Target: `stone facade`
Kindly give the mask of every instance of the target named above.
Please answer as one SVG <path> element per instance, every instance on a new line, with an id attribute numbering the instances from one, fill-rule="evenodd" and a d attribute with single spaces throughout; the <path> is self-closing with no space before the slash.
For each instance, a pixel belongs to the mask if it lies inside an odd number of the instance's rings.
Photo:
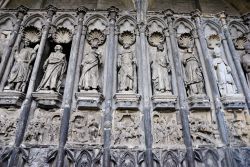
<path id="1" fill-rule="evenodd" d="M 81 6 L 77 9 L 63 10 L 50 5 L 46 9 L 34 10 L 21 6 L 14 10 L 0 9 L 0 81 L 0 167 L 6 167 L 113 167 L 229 167 L 249 167 L 250 145 L 250 39 L 249 35 L 250 15 L 238 16 L 228 16 L 223 12 L 212 15 L 204 15 L 198 10 L 184 14 L 175 12 L 170 9 L 146 13 L 143 2 L 139 1 L 135 4 L 138 11 L 125 12 L 113 6 L 105 10 L 92 10 Z"/>

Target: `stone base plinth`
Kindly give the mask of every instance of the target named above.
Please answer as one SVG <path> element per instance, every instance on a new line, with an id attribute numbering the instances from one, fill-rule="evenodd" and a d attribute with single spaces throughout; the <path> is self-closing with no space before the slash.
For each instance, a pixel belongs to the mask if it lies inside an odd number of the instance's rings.
<path id="1" fill-rule="evenodd" d="M 196 95 L 188 97 L 189 105 L 190 109 L 193 110 L 209 110 L 211 108 L 210 103 L 210 102 L 209 98 L 205 95 L 201 95 L 203 94 L 199 95 Z"/>
<path id="2" fill-rule="evenodd" d="M 52 91 L 41 91 L 43 90 L 36 92 L 31 93 L 36 102 L 37 101 L 39 107 L 47 109 L 54 108 L 59 108 L 61 105 L 62 99 L 62 95 L 59 93 Z"/>
<path id="3" fill-rule="evenodd" d="M 152 97 L 153 105 L 154 110 L 160 110 L 167 109 L 174 110 L 176 106 L 177 98 L 177 96 L 173 95 L 157 94 Z"/>
<path id="4" fill-rule="evenodd" d="M 77 108 L 80 109 L 100 109 L 101 107 L 101 105 L 104 99 L 103 95 L 101 93 L 93 92 L 78 92 L 74 95 L 76 95 L 77 101 Z"/>
<path id="5" fill-rule="evenodd" d="M 230 110 L 240 110 L 244 109 L 246 105 L 245 100 L 245 99 L 244 95 L 240 94 L 231 94 L 233 95 L 228 95 L 221 97 L 221 100 L 223 104 L 225 109 Z"/>
<path id="6" fill-rule="evenodd" d="M 15 91 L 6 91 L 4 92 L 0 92 L 0 106 L 7 106 L 5 107 L 14 106 L 19 107 L 21 106 L 23 101 L 25 98 L 25 94 L 21 92 Z"/>
<path id="7" fill-rule="evenodd" d="M 140 95 L 133 93 L 116 93 L 114 97 L 116 104 L 116 108 L 119 109 L 138 109 L 139 107 L 140 99 Z"/>

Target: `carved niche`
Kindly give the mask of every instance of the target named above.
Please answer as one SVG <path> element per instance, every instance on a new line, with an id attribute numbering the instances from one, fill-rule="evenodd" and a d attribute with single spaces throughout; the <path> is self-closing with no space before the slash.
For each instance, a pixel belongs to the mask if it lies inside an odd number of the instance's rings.
<path id="1" fill-rule="evenodd" d="M 114 97 L 116 101 L 117 110 L 118 109 L 138 109 L 139 101 L 140 101 L 140 97 L 137 93 L 137 82 L 138 78 L 137 71 L 137 62 L 135 44 L 136 40 L 135 27 L 135 23 L 129 19 L 125 19 L 119 23 L 119 31 L 118 40 L 119 44 L 118 46 L 117 67 L 117 92 Z"/>
<path id="2" fill-rule="evenodd" d="M 44 108 L 50 109 L 51 108 L 56 108 L 60 107 L 62 99 L 62 92 L 61 88 L 63 84 L 63 80 L 65 76 L 67 68 L 67 62 L 66 57 L 69 55 L 66 55 L 63 46 L 70 45 L 72 41 L 73 36 L 73 32 L 74 24 L 72 20 L 71 21 L 67 18 L 62 19 L 58 18 L 59 20 L 54 21 L 57 28 L 53 29 L 51 36 L 55 45 L 54 49 L 55 50 L 50 53 L 48 57 L 45 61 L 43 65 L 43 68 L 44 72 L 43 77 L 36 91 L 32 93 L 32 95 L 37 102 L 39 107 Z"/>
<path id="3" fill-rule="evenodd" d="M 183 142 L 182 132 L 182 128 L 181 124 L 177 122 L 176 117 L 176 113 L 174 112 L 158 112 L 154 111 L 153 118 L 153 143 L 154 143 L 153 147 L 156 148 L 162 148 L 163 146 L 169 148 L 184 147 Z"/>
<path id="4" fill-rule="evenodd" d="M 176 100 L 176 96 L 173 95 L 172 90 L 172 71 L 171 66 L 172 66 L 170 62 L 169 53 L 166 46 L 165 36 L 163 32 L 164 28 L 164 25 L 157 21 L 152 20 L 154 21 L 149 22 L 149 24 L 147 27 L 146 32 L 149 45 L 150 60 L 151 74 L 151 79 L 153 95 L 152 99 L 154 105 L 154 109 L 175 108 Z"/>
<path id="5" fill-rule="evenodd" d="M 231 23 L 230 24 L 229 28 L 231 36 L 235 46 L 235 48 L 237 51 L 242 50 L 244 50 L 244 46 L 247 41 L 247 38 L 245 34 L 247 31 L 247 30 L 241 23 L 234 21 Z M 239 51 L 238 53 L 240 53 Z"/>
<path id="6" fill-rule="evenodd" d="M 90 149 L 92 150 L 83 150 L 80 152 L 76 154 L 76 158 L 75 167 L 90 167 L 94 166 L 97 167 L 101 167 L 101 162 L 102 154 L 103 154 L 101 150 L 97 149 L 92 149 L 94 150 Z"/>
<path id="7" fill-rule="evenodd" d="M 102 138 L 102 130 L 101 125 L 102 127 L 101 120 L 101 116 L 99 112 L 92 111 L 86 112 L 88 111 L 79 111 L 72 114 L 70 122 L 69 135 L 69 140 L 68 142 L 71 146 L 72 144 L 77 145 L 83 145 L 87 143 L 93 145 L 98 145 L 102 143 L 101 136 Z"/>
<path id="8" fill-rule="evenodd" d="M 100 106 L 103 100 L 102 90 L 103 76 L 103 63 L 105 59 L 106 33 L 107 23 L 103 20 L 99 18 L 94 18 L 96 19 L 92 19 L 87 23 L 88 29 L 86 37 L 86 41 L 84 45 L 84 53 L 81 65 L 80 72 L 80 77 L 78 85 L 78 92 L 76 93 L 77 103 L 77 107 L 80 109 L 100 109 Z"/>
<path id="9" fill-rule="evenodd" d="M 24 141 L 27 145 L 47 145 L 45 144 L 53 145 L 57 144 L 59 142 L 59 138 L 61 119 L 61 111 L 52 109 L 48 111 L 39 108 L 35 110 L 33 118 L 30 121 L 25 134 Z"/>
<path id="10" fill-rule="evenodd" d="M 129 148 L 140 147 L 141 143 L 141 139 L 142 135 L 140 124 L 141 124 L 141 117 L 139 112 L 137 111 L 133 111 L 124 110 L 120 111 L 116 111 L 114 114 L 113 132 L 112 135 L 113 135 L 112 140 L 112 145 L 115 147 L 120 147 L 120 146 Z"/>
<path id="11" fill-rule="evenodd" d="M 221 96 L 221 99 L 225 108 L 228 109 L 238 108 L 240 109 L 244 108 L 245 103 L 244 100 L 244 96 L 241 94 L 239 94 L 232 75 L 232 71 L 225 57 L 222 46 L 221 45 L 221 37 L 217 34 L 211 34 L 207 36 L 207 45 L 209 49 L 209 53 L 212 58 L 212 64 L 214 73 L 218 88 L 219 91 Z"/>

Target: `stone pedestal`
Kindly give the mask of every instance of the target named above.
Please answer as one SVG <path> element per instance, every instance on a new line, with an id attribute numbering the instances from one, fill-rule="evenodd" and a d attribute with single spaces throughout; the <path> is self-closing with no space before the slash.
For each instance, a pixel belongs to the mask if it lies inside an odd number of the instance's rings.
<path id="1" fill-rule="evenodd" d="M 135 109 L 135 110 L 139 108 L 140 99 L 140 95 L 133 93 L 116 93 L 114 97 L 116 105 L 116 108 L 119 109 Z"/>
<path id="2" fill-rule="evenodd" d="M 101 105 L 104 99 L 103 95 L 101 93 L 95 92 L 78 92 L 76 93 L 77 103 L 77 108 L 80 109 L 101 109 Z"/>
<path id="3" fill-rule="evenodd" d="M 152 96 L 153 106 L 154 110 L 160 110 L 167 109 L 174 110 L 176 106 L 177 98 L 177 96 L 173 95 L 159 94 Z"/>
<path id="4" fill-rule="evenodd" d="M 7 106 L 5 107 L 14 106 L 19 107 L 21 106 L 23 101 L 25 98 L 25 94 L 21 92 L 15 91 L 6 91 L 4 92 L 0 92 L 0 106 Z"/>
<path id="5" fill-rule="evenodd" d="M 59 108 L 61 104 L 62 99 L 62 95 L 59 93 L 52 91 L 45 91 L 41 90 L 41 91 L 31 93 L 36 102 L 37 101 L 39 107 L 47 109 L 54 108 Z"/>
<path id="6" fill-rule="evenodd" d="M 245 101 L 245 97 L 241 94 L 231 94 L 233 95 L 229 95 L 221 97 L 221 100 L 225 108 L 225 109 L 230 110 L 237 110 L 237 109 L 239 110 L 244 109 L 246 105 Z"/>
<path id="7" fill-rule="evenodd" d="M 209 110 L 210 108 L 210 103 L 209 99 L 206 95 L 202 94 L 200 95 L 196 95 L 188 97 L 189 105 L 189 106 L 191 110 Z"/>

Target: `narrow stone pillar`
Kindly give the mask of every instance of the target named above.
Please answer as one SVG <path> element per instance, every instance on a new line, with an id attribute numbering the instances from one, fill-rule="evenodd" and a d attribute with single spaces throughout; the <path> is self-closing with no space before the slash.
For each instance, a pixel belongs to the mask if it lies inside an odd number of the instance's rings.
<path id="1" fill-rule="evenodd" d="M 231 35 L 230 35 L 228 26 L 226 22 L 226 14 L 223 12 L 219 14 L 220 19 L 223 29 L 224 34 L 227 41 L 230 52 L 231 52 L 232 58 L 236 68 L 237 75 L 240 81 L 243 91 L 244 94 L 246 98 L 248 108 L 250 109 L 250 90 L 247 83 L 243 70 L 241 64 L 240 59 L 240 55 L 237 54 L 235 49 L 234 44 L 232 40 Z"/>
<path id="2" fill-rule="evenodd" d="M 211 91 L 213 98 L 214 104 L 218 127 L 220 132 L 220 136 L 222 140 L 222 141 L 226 148 L 225 151 L 227 162 L 227 166 L 230 167 L 231 167 L 231 161 L 230 150 L 226 147 L 229 146 L 228 134 L 225 122 L 224 113 L 222 104 L 220 100 L 220 96 L 215 77 L 213 74 L 214 74 L 212 70 L 213 68 L 211 63 L 210 65 L 210 60 L 208 54 L 205 37 L 204 33 L 202 29 L 200 16 L 201 14 L 199 10 L 195 10 L 197 11 L 192 12 L 192 16 L 195 22 L 197 32 L 200 45 L 201 46 L 202 56 L 200 56 L 203 60 L 205 63 L 205 68 L 207 72 L 210 84 Z"/>
<path id="3" fill-rule="evenodd" d="M 21 6 L 17 8 L 17 20 L 15 24 L 14 29 L 13 29 L 11 38 L 9 39 L 8 46 L 5 51 L 3 57 L 2 55 L 2 60 L 0 64 L 0 81 L 1 81 L 6 68 L 7 63 L 12 52 L 12 49 L 16 41 L 19 31 L 20 30 L 22 21 L 28 10 L 29 9 L 23 6 Z"/>
<path id="4" fill-rule="evenodd" d="M 83 25 L 83 23 L 84 17 L 87 11 L 87 8 L 83 7 L 79 7 L 77 10 L 78 18 L 78 23 L 76 31 L 74 38 L 74 42 L 72 42 L 69 61 L 67 71 L 65 86 L 63 96 L 63 100 L 62 104 L 61 109 L 63 112 L 60 130 L 60 135 L 58 152 L 57 167 L 61 167 L 64 166 L 65 150 L 64 148 L 67 141 L 68 134 L 69 124 L 71 109 L 72 100 L 73 96 L 73 92 L 75 76 L 76 67 L 79 53 L 79 48 L 81 40 Z"/>
<path id="5" fill-rule="evenodd" d="M 113 89 L 114 68 L 115 62 L 114 63 L 115 55 L 115 42 L 117 42 L 115 37 L 115 28 L 116 20 L 119 9 L 116 8 L 112 6 L 108 9 L 109 15 L 108 13 L 109 21 L 109 30 L 108 43 L 107 45 L 108 49 L 108 53 L 106 59 L 107 61 L 105 62 L 106 70 L 106 79 L 105 79 L 107 83 L 103 84 L 105 85 L 104 90 L 105 101 L 104 116 L 104 136 L 103 134 L 104 140 L 104 145 L 103 166 L 105 167 L 109 167 L 111 166 L 110 161 L 110 153 L 111 135 L 111 131 L 112 113 L 112 109 Z"/>
<path id="6" fill-rule="evenodd" d="M 43 53 L 48 36 L 50 27 L 52 20 L 52 18 L 56 11 L 56 8 L 52 6 L 49 6 L 47 9 L 47 19 L 46 24 L 43 31 L 41 39 L 40 44 L 36 58 L 33 69 L 31 75 L 29 83 L 28 88 L 25 99 L 20 109 L 20 118 L 17 126 L 16 135 L 14 146 L 16 148 L 15 150 L 20 146 L 23 140 L 24 135 L 28 119 L 32 102 L 32 92 L 34 91 L 36 78 L 37 78 L 37 74 L 39 69 L 39 67 Z M 9 161 L 8 167 L 12 167 L 15 162 L 17 154 L 17 152 L 18 151 L 14 151 L 11 156 L 10 160 Z"/>
<path id="7" fill-rule="evenodd" d="M 186 96 L 186 92 L 183 80 L 181 69 L 180 60 L 179 60 L 177 44 L 175 34 L 173 27 L 173 14 L 174 14 L 172 10 L 168 9 L 169 10 L 164 11 L 165 19 L 168 26 L 171 44 L 172 54 L 173 59 L 175 68 L 175 72 L 177 83 L 178 98 L 179 98 L 180 115 L 182 124 L 182 128 L 184 143 L 186 147 L 187 151 L 187 158 L 188 166 L 194 166 L 194 155 L 192 145 L 192 141 L 190 131 L 188 116 L 188 106 Z"/>
<path id="8" fill-rule="evenodd" d="M 148 73 L 150 70 L 149 54 L 147 52 L 147 47 L 146 40 L 147 42 L 146 35 L 146 25 L 144 22 L 140 22 L 138 26 L 140 40 L 139 43 L 139 60 L 140 60 L 139 64 L 139 68 L 141 76 L 141 86 L 138 86 L 142 88 L 142 109 L 144 120 L 144 127 L 145 143 L 146 149 L 145 156 L 145 160 L 146 166 L 153 166 L 152 147 L 153 140 L 151 130 L 152 132 L 151 121 L 151 109 L 152 111 L 151 104 L 151 79 Z"/>

